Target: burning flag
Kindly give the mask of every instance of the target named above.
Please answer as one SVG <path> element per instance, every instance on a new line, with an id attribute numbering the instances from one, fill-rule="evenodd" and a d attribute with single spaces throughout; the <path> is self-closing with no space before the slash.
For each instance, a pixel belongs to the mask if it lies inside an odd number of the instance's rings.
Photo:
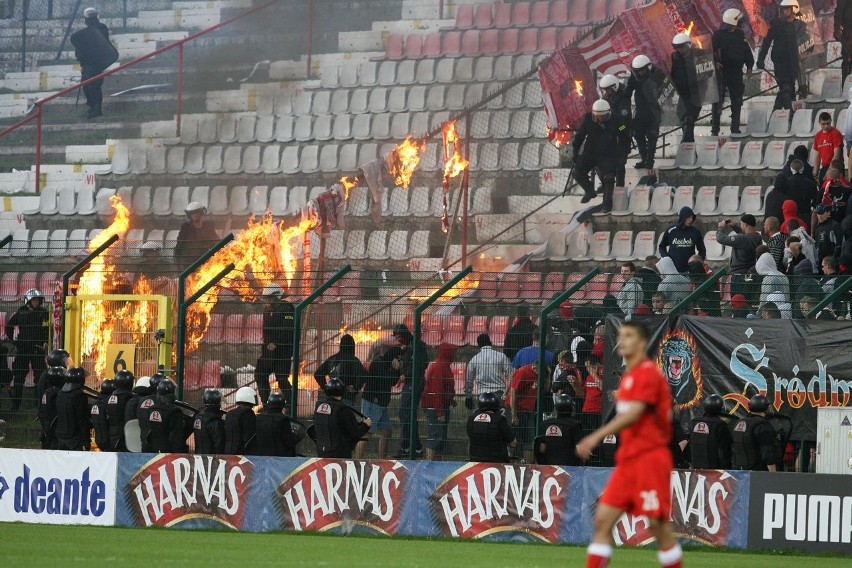
<path id="1" fill-rule="evenodd" d="M 539 66 L 539 78 L 542 89 L 542 96 L 546 117 L 548 136 L 552 143 L 560 145 L 570 141 L 573 131 L 577 129 L 596 98 L 595 89 L 585 89 L 584 85 L 594 85 L 594 77 L 578 47 L 563 47 L 556 51 Z"/>
<path id="2" fill-rule="evenodd" d="M 442 227 L 445 233 L 449 230 L 448 206 L 450 185 L 449 185 L 450 179 L 456 177 L 464 171 L 468 166 L 469 162 L 463 158 L 460 149 L 460 142 L 456 127 L 456 121 L 451 121 L 443 124 L 442 128 L 443 142 L 444 169 L 443 182 L 442 223 Z"/>
<path id="3" fill-rule="evenodd" d="M 579 80 L 574 80 L 574 88 L 575 92 L 578 96 L 582 98 L 584 95 L 583 85 L 583 81 Z"/>
<path id="4" fill-rule="evenodd" d="M 409 186 L 413 173 L 419 163 L 421 154 L 423 150 L 423 145 L 422 141 L 416 141 L 409 136 L 399 145 L 393 150 L 388 158 L 388 169 L 397 187 L 407 188 Z"/>
<path id="5" fill-rule="evenodd" d="M 357 176 L 345 176 L 340 178 L 339 183 L 343 187 L 344 193 L 344 200 L 348 200 L 351 190 L 359 185 L 360 181 Z"/>

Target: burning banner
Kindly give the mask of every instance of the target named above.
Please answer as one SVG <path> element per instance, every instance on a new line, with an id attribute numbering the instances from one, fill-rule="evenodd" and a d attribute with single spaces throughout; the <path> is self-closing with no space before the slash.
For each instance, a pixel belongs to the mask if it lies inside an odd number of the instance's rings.
<path id="1" fill-rule="evenodd" d="M 573 131 L 578 128 L 588 110 L 596 99 L 595 78 L 577 47 L 565 47 L 556 51 L 539 66 L 539 76 L 547 121 L 548 135 L 551 141 L 558 145 L 564 144 L 570 141 Z"/>
<path id="2" fill-rule="evenodd" d="M 374 223 L 380 223 L 382 216 L 382 199 L 386 178 L 390 177 L 397 187 L 408 188 L 414 171 L 418 165 L 424 149 L 424 141 L 416 140 L 409 136 L 388 155 L 368 162 L 359 167 L 361 174 L 358 179 L 363 179 L 370 191 L 371 201 L 371 217 Z"/>
<path id="3" fill-rule="evenodd" d="M 460 149 L 460 142 L 456 127 L 456 121 L 443 123 L 442 129 L 444 168 L 443 174 L 442 211 L 442 227 L 445 233 L 449 230 L 449 225 L 448 206 L 450 187 L 450 179 L 456 177 L 462 173 L 467 169 L 469 162 L 463 158 Z"/>

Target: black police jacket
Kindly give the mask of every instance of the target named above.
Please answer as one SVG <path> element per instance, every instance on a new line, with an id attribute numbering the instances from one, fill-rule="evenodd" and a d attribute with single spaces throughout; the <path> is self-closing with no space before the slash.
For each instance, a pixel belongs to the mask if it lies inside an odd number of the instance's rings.
<path id="1" fill-rule="evenodd" d="M 484 411 L 478 411 L 469 416 L 466 427 L 469 440 L 469 461 L 501 463 L 508 463 L 509 459 L 507 447 L 514 439 L 511 427 L 505 417 L 500 412 Z"/>
<path id="2" fill-rule="evenodd" d="M 226 439 L 224 453 L 237 455 L 253 453 L 253 444 L 256 433 L 256 418 L 252 406 L 245 404 L 238 404 L 235 408 L 226 413 L 224 421 Z"/>
<path id="3" fill-rule="evenodd" d="M 177 237 L 173 255 L 178 262 L 188 264 L 200 256 L 214 245 L 219 239 L 214 227 L 205 221 L 200 228 L 195 227 L 191 222 L 185 221 L 181 226 Z"/>
<path id="4" fill-rule="evenodd" d="M 763 63 L 771 47 L 771 58 L 774 64 L 774 72 L 776 77 L 789 78 L 798 76 L 800 67 L 799 38 L 807 35 L 805 24 L 799 19 L 789 22 L 784 18 L 777 18 L 771 22 L 767 35 L 764 39 L 758 54 L 758 67 Z"/>
<path id="5" fill-rule="evenodd" d="M 352 452 L 358 442 L 368 431 L 369 427 L 366 423 L 358 421 L 354 412 L 347 404 L 340 400 L 331 398 L 318 402 L 315 408 L 314 419 L 314 430 L 318 456 L 324 458 L 351 458 Z"/>
<path id="6" fill-rule="evenodd" d="M 752 414 L 748 414 L 745 418 L 738 421 L 732 430 L 733 456 L 733 466 L 738 469 L 757 471 L 766 471 L 769 464 L 774 464 L 776 459 L 776 436 L 774 428 L 764 417 Z"/>
<path id="7" fill-rule="evenodd" d="M 195 450 L 195 454 L 220 454 L 224 452 L 226 437 L 225 430 L 225 426 L 223 418 L 224 412 L 218 409 L 204 408 L 195 415 L 193 422 L 193 431 Z"/>
<path id="8" fill-rule="evenodd" d="M 852 0 L 836 0 L 836 5 L 834 13 L 834 27 L 833 27 L 835 36 L 839 36 L 842 30 L 846 34 L 852 33 Z"/>
<path id="9" fill-rule="evenodd" d="M 256 429 L 257 433 L 254 448 L 254 454 L 264 456 L 292 457 L 296 455 L 296 446 L 299 440 L 293 432 L 290 418 L 282 413 L 281 410 L 264 409 L 256 416 Z"/>
<path id="10" fill-rule="evenodd" d="M 133 396 L 129 390 L 117 389 L 106 399 L 106 410 L 109 422 L 109 429 L 110 447 L 116 451 L 126 451 L 124 429 L 126 422 L 126 409 L 128 402 Z"/>
<path id="11" fill-rule="evenodd" d="M 15 340 L 19 355 L 29 355 L 44 354 L 44 349 L 40 347 L 48 341 L 50 328 L 49 313 L 42 307 L 31 309 L 25 305 L 19 308 L 6 322 L 5 332 L 7 337 L 10 341 L 14 336 L 14 328 L 18 327 L 18 334 Z M 40 349 L 34 350 L 33 344 L 37 345 Z"/>
<path id="12" fill-rule="evenodd" d="M 705 415 L 701 417 L 693 418 L 690 425 L 689 442 L 690 454 L 692 466 L 697 469 L 730 469 L 732 465 L 732 439 L 730 430 L 725 422 L 721 417 L 714 415 Z"/>
<path id="13" fill-rule="evenodd" d="M 57 414 L 56 425 L 56 436 L 64 448 L 88 448 L 90 444 L 89 432 L 90 428 L 90 414 L 86 396 L 82 389 L 82 385 L 73 385 L 67 382 L 58 393 L 56 399 L 56 410 Z"/>
<path id="14" fill-rule="evenodd" d="M 263 354 L 270 354 L 266 350 L 266 345 L 271 343 L 276 345 L 274 356 L 281 359 L 288 359 L 292 357 L 294 337 L 294 305 L 287 301 L 280 301 L 265 309 L 263 315 L 262 333 L 263 339 Z"/>
<path id="15" fill-rule="evenodd" d="M 606 121 L 599 123 L 594 121 L 592 112 L 586 114 L 580 127 L 576 133 L 572 143 L 575 156 L 580 154 L 591 159 L 608 159 L 615 160 L 630 150 L 630 134 L 626 123 L 619 117 L 614 114 Z"/>
<path id="16" fill-rule="evenodd" d="M 715 32 L 712 37 L 712 41 L 715 61 L 722 65 L 723 70 L 742 73 L 744 67 L 751 69 L 755 64 L 753 52 L 746 41 L 744 32 L 738 28 L 733 31 L 726 29 L 720 29 Z"/>
<path id="17" fill-rule="evenodd" d="M 662 117 L 662 107 L 660 101 L 662 87 L 666 80 L 664 73 L 656 68 L 652 68 L 648 73 L 641 77 L 634 73 L 630 76 L 627 86 L 627 93 L 632 94 L 635 106 L 634 124 L 639 123 L 643 125 L 658 125 Z"/>
<path id="18" fill-rule="evenodd" d="M 188 451 L 186 440 L 189 434 L 186 421 L 182 412 L 177 406 L 163 400 L 159 400 L 147 411 L 150 430 L 149 439 L 150 451 L 161 453 L 184 453 Z"/>
<path id="19" fill-rule="evenodd" d="M 90 419 L 94 433 L 95 442 L 100 450 L 106 452 L 115 451 L 110 442 L 110 425 L 107 407 L 106 397 L 101 395 L 98 400 L 90 405 Z"/>
<path id="20" fill-rule="evenodd" d="M 626 88 L 622 86 L 611 96 L 605 98 L 611 107 L 613 115 L 617 117 L 625 123 L 629 128 L 632 121 L 632 106 L 630 93 Z"/>
<path id="21" fill-rule="evenodd" d="M 573 419 L 569 417 L 558 417 L 554 419 L 547 420 L 542 423 L 542 435 L 538 439 L 545 444 L 545 451 L 542 456 L 542 463 L 549 465 L 582 466 L 582 462 L 576 453 L 576 447 L 583 435 L 581 426 Z"/>
<path id="22" fill-rule="evenodd" d="M 142 398 L 139 403 L 136 416 L 139 424 L 141 443 L 141 448 L 142 452 L 151 452 L 150 439 L 150 431 L 149 412 L 156 402 L 156 396 L 149 395 Z"/>
<path id="23" fill-rule="evenodd" d="M 689 103 L 696 106 L 701 106 L 701 95 L 699 91 L 696 72 L 694 52 L 690 48 L 687 57 L 676 51 L 671 54 L 671 80 L 680 98 Z"/>

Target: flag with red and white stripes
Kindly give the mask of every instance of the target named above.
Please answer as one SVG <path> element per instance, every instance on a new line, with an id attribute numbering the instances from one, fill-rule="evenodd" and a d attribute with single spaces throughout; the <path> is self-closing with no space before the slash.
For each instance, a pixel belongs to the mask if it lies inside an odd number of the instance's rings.
<path id="1" fill-rule="evenodd" d="M 629 73 L 629 68 L 621 58 L 615 49 L 612 42 L 612 36 L 609 29 L 601 37 L 590 39 L 578 45 L 578 49 L 590 68 L 601 74 L 611 74 L 616 75 Z"/>

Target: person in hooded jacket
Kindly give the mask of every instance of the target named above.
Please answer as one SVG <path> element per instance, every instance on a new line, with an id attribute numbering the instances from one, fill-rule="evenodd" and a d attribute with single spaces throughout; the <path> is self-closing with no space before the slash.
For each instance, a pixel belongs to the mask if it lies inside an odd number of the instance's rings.
<path id="1" fill-rule="evenodd" d="M 718 287 L 713 286 L 704 292 L 696 302 L 695 307 L 703 314 L 712 317 L 721 317 L 721 298 Z M 708 279 L 708 271 L 702 259 L 696 255 L 689 260 L 688 267 L 688 274 L 693 287 L 697 288 Z"/>
<path id="2" fill-rule="evenodd" d="M 824 257 L 831 256 L 838 257 L 838 249 L 842 248 L 842 244 L 843 238 L 841 230 L 841 225 L 831 217 L 831 208 L 821 203 L 816 209 L 817 219 L 818 223 L 814 232 L 814 237 L 817 251 L 818 263 L 820 266 Z"/>
<path id="3" fill-rule="evenodd" d="M 518 314 L 514 324 L 509 328 L 504 339 L 504 344 L 503 353 L 511 360 L 513 360 L 518 351 L 533 344 L 533 336 L 537 330 L 537 326 L 531 321 L 528 307 L 522 307 L 518 309 Z"/>
<path id="4" fill-rule="evenodd" d="M 400 350 L 400 357 L 399 380 L 402 384 L 400 403 L 398 414 L 401 429 L 399 458 L 408 458 L 411 439 L 410 425 L 413 419 L 415 425 L 414 440 L 414 448 L 417 455 L 423 454 L 422 444 L 420 439 L 417 415 L 419 407 L 419 401 L 423 391 L 425 371 L 428 365 L 428 347 L 421 339 L 416 339 L 405 324 L 399 324 L 394 328 L 393 335 L 397 339 Z M 414 367 L 415 351 L 417 355 L 418 367 Z M 415 398 L 412 403 L 412 390 Z"/>
<path id="5" fill-rule="evenodd" d="M 778 270 L 774 259 L 768 251 L 768 247 L 763 246 L 758 249 L 767 248 L 767 251 L 762 253 L 758 258 L 755 267 L 757 273 L 762 277 L 760 297 L 759 300 L 761 304 L 767 302 L 769 295 L 776 292 L 779 293 L 789 302 L 790 295 L 789 282 L 786 276 Z"/>
<path id="6" fill-rule="evenodd" d="M 661 276 L 661 282 L 658 288 L 658 292 L 664 294 L 666 298 L 666 302 L 674 306 L 679 303 L 690 295 L 692 291 L 691 283 L 688 277 L 679 273 L 670 257 L 663 257 L 656 263 Z"/>
<path id="7" fill-rule="evenodd" d="M 773 217 L 777 219 L 782 219 L 783 215 L 782 206 L 785 201 L 793 199 L 790 188 L 790 180 L 788 176 L 783 173 L 779 173 L 776 177 L 772 190 L 767 193 L 764 200 L 764 218 Z"/>
<path id="8" fill-rule="evenodd" d="M 366 372 L 363 364 L 356 355 L 356 346 L 353 336 L 344 333 L 340 340 L 338 352 L 324 361 L 316 371 L 314 377 L 319 386 L 324 389 L 326 383 L 329 378 L 336 377 L 342 381 L 346 389 L 343 399 L 347 404 L 354 405 L 357 396 L 366 382 Z"/>
<path id="9" fill-rule="evenodd" d="M 687 272 L 689 259 L 697 253 L 702 259 L 706 259 L 706 249 L 702 233 L 694 224 L 697 218 L 693 210 L 689 206 L 685 206 L 680 209 L 678 222 L 664 233 L 659 245 L 659 252 L 661 257 L 670 257 L 678 272 Z"/>
<path id="10" fill-rule="evenodd" d="M 849 185 L 849 181 L 842 177 L 842 173 L 840 169 L 832 167 L 827 172 L 822 188 L 820 204 L 829 206 L 831 213 L 831 218 L 839 223 L 846 217 L 848 203 L 852 189 Z"/>
<path id="11" fill-rule="evenodd" d="M 421 401 L 421 406 L 425 411 L 427 422 L 426 456 L 428 461 L 438 461 L 445 448 L 451 407 L 455 406 L 455 383 L 454 374 L 451 366 L 456 356 L 457 346 L 447 343 L 441 343 L 438 347 L 436 360 L 427 368 L 425 385 Z"/>
<path id="12" fill-rule="evenodd" d="M 782 207 L 783 222 L 780 229 L 782 234 L 789 235 L 792 230 L 790 223 L 792 221 L 796 221 L 799 227 L 807 227 L 807 223 L 799 216 L 799 210 L 796 201 L 789 199 L 783 202 Z"/>

